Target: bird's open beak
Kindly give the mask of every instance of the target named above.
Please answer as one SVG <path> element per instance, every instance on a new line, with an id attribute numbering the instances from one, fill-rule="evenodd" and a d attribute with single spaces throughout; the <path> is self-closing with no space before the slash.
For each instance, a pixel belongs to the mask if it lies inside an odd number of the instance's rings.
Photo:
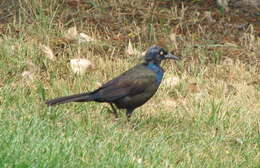
<path id="1" fill-rule="evenodd" d="M 168 53 L 168 54 L 164 56 L 164 59 L 171 59 L 180 60 L 180 58 L 176 56 L 171 54 L 172 53 Z"/>

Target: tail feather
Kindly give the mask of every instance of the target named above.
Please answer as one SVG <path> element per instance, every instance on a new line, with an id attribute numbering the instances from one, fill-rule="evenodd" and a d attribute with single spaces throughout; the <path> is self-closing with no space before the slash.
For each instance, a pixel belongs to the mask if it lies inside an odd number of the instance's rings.
<path id="1" fill-rule="evenodd" d="M 92 95 L 88 93 L 80 93 L 82 94 L 77 94 L 69 96 L 61 97 L 49 100 L 45 102 L 48 106 L 51 106 L 61 104 L 72 102 L 83 102 L 90 101 L 94 100 Z"/>

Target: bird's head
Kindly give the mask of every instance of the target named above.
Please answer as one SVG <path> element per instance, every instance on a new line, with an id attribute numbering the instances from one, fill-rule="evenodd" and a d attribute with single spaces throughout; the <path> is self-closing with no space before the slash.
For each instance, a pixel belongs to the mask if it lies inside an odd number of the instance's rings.
<path id="1" fill-rule="evenodd" d="M 144 57 L 144 59 L 146 64 L 150 63 L 154 63 L 155 64 L 160 65 L 161 61 L 167 59 L 174 59 L 179 60 L 180 58 L 176 56 L 173 55 L 162 48 L 158 46 L 153 46 L 149 48 L 146 53 Z"/>

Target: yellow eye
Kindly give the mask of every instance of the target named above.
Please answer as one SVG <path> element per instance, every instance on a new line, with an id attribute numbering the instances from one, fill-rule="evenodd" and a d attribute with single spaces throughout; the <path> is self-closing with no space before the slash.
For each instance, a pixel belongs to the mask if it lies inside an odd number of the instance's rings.
<path id="1" fill-rule="evenodd" d="M 162 51 L 161 50 L 159 54 L 162 56 L 164 55 L 164 52 Z"/>

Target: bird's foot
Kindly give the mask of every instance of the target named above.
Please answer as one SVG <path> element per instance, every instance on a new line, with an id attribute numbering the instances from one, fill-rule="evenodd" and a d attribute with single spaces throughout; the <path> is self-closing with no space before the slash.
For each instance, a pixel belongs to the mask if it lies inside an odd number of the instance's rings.
<path id="1" fill-rule="evenodd" d="M 128 123 L 129 121 L 130 123 L 130 119 L 133 111 L 132 109 L 127 109 L 126 115 Z"/>

